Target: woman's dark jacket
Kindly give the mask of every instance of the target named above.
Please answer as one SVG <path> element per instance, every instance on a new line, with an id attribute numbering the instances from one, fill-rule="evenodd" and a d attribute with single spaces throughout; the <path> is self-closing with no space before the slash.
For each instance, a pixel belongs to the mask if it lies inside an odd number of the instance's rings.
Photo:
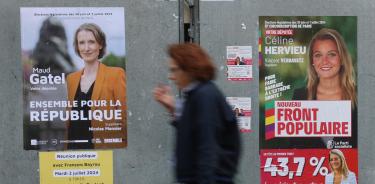
<path id="1" fill-rule="evenodd" d="M 175 150 L 176 162 L 176 174 L 178 182 L 193 182 L 201 184 L 212 184 L 218 181 L 225 181 L 232 182 L 237 169 L 240 151 L 240 140 L 238 127 L 236 118 L 231 108 L 227 103 L 225 98 L 213 82 L 202 82 L 195 88 L 185 94 L 185 101 L 181 117 L 172 123 L 175 127 L 177 131 L 176 136 L 177 137 Z"/>

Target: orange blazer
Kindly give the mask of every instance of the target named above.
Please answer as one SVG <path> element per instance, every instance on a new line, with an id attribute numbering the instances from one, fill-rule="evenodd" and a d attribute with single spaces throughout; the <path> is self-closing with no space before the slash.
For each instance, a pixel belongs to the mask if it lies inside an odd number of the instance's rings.
<path id="1" fill-rule="evenodd" d="M 96 101 L 105 101 L 106 105 L 107 106 L 91 107 L 91 110 L 110 110 L 121 109 L 121 120 L 102 120 L 104 121 L 92 120 L 91 123 L 91 127 L 97 129 L 93 131 L 94 143 L 94 148 L 119 148 L 127 146 L 127 127 L 126 122 L 127 118 L 126 107 L 126 76 L 125 72 L 122 68 L 116 67 L 109 67 L 101 63 L 100 62 L 92 94 L 91 100 Z M 72 73 L 67 76 L 68 100 L 73 102 L 79 84 L 83 69 L 79 70 L 79 71 Z M 115 105 L 116 101 L 121 101 L 121 106 L 111 106 L 110 103 Z M 68 125 L 69 128 L 69 122 Z"/>

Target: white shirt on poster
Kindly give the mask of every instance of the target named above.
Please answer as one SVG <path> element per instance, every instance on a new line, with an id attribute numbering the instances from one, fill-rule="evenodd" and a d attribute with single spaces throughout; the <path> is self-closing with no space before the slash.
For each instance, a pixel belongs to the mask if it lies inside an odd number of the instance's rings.
<path id="1" fill-rule="evenodd" d="M 346 178 L 342 178 L 341 184 L 357 184 L 356 177 L 356 176 L 353 172 L 349 171 L 348 173 L 348 177 L 345 179 Z M 333 172 L 325 176 L 325 184 L 333 184 L 334 175 Z"/>

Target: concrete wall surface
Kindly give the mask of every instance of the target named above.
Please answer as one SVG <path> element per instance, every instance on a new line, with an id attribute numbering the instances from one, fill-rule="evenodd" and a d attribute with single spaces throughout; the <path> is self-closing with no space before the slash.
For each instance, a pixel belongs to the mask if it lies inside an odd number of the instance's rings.
<path id="1" fill-rule="evenodd" d="M 128 148 L 114 151 L 114 184 L 164 184 L 173 183 L 172 156 L 174 140 L 174 130 L 167 124 L 169 117 L 165 112 L 152 98 L 152 90 L 158 83 L 170 83 L 167 78 L 167 58 L 165 51 L 167 44 L 178 42 L 178 6 L 176 1 L 170 0 L 14 0 L 0 0 L 0 42 L 1 46 L 0 55 L 0 184 L 26 183 L 31 184 L 39 184 L 39 172 L 38 151 L 23 151 L 22 100 L 22 73 L 20 41 L 20 7 L 125 7 L 126 34 L 128 129 Z M 375 180 L 375 159 L 371 158 L 375 151 L 374 134 L 375 126 L 372 122 L 375 118 L 375 101 L 373 97 L 375 89 L 375 64 L 372 60 L 375 56 L 374 47 L 375 39 L 372 33 L 375 33 L 375 1 L 369 0 L 259 0 L 234 0 L 232 1 L 202 1 L 200 5 L 201 44 L 212 56 L 218 69 L 218 76 L 216 82 L 227 96 L 251 97 L 253 110 L 252 123 L 253 132 L 241 135 L 244 144 L 240 170 L 236 180 L 237 184 L 252 184 L 259 183 L 260 177 L 258 130 L 258 70 L 257 59 L 258 16 L 268 15 L 283 16 L 358 16 L 358 58 L 359 135 L 359 184 L 372 184 Z M 230 45 L 253 45 L 254 80 L 248 82 L 238 83 L 227 81 L 225 73 L 226 47 Z"/>

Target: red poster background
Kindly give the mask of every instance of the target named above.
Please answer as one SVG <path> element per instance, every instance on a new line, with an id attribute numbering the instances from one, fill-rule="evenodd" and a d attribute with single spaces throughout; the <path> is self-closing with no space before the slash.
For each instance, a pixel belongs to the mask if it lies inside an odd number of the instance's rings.
<path id="1" fill-rule="evenodd" d="M 261 184 L 324 184 L 325 176 L 319 173 L 324 171 L 326 167 L 329 174 L 332 171 L 329 167 L 329 149 L 265 149 L 260 151 L 261 171 Z M 355 173 L 357 178 L 357 184 L 358 182 L 358 153 L 357 149 L 339 149 L 344 153 L 349 170 Z M 285 171 L 284 167 L 282 165 L 278 160 L 280 158 L 289 161 L 286 165 L 288 169 L 286 176 L 282 176 L 276 171 L 272 177 L 272 171 L 267 171 L 266 163 L 267 159 L 270 160 L 272 159 L 272 166 L 282 173 L 283 169 Z M 294 163 L 297 158 L 304 160 L 304 165 L 302 171 L 301 176 L 295 176 L 299 174 L 297 174 L 298 162 Z M 324 159 L 320 168 L 319 166 L 319 161 Z M 317 170 L 317 175 L 315 176 L 313 175 L 315 170 Z M 268 169 L 273 170 L 269 166 Z"/>

